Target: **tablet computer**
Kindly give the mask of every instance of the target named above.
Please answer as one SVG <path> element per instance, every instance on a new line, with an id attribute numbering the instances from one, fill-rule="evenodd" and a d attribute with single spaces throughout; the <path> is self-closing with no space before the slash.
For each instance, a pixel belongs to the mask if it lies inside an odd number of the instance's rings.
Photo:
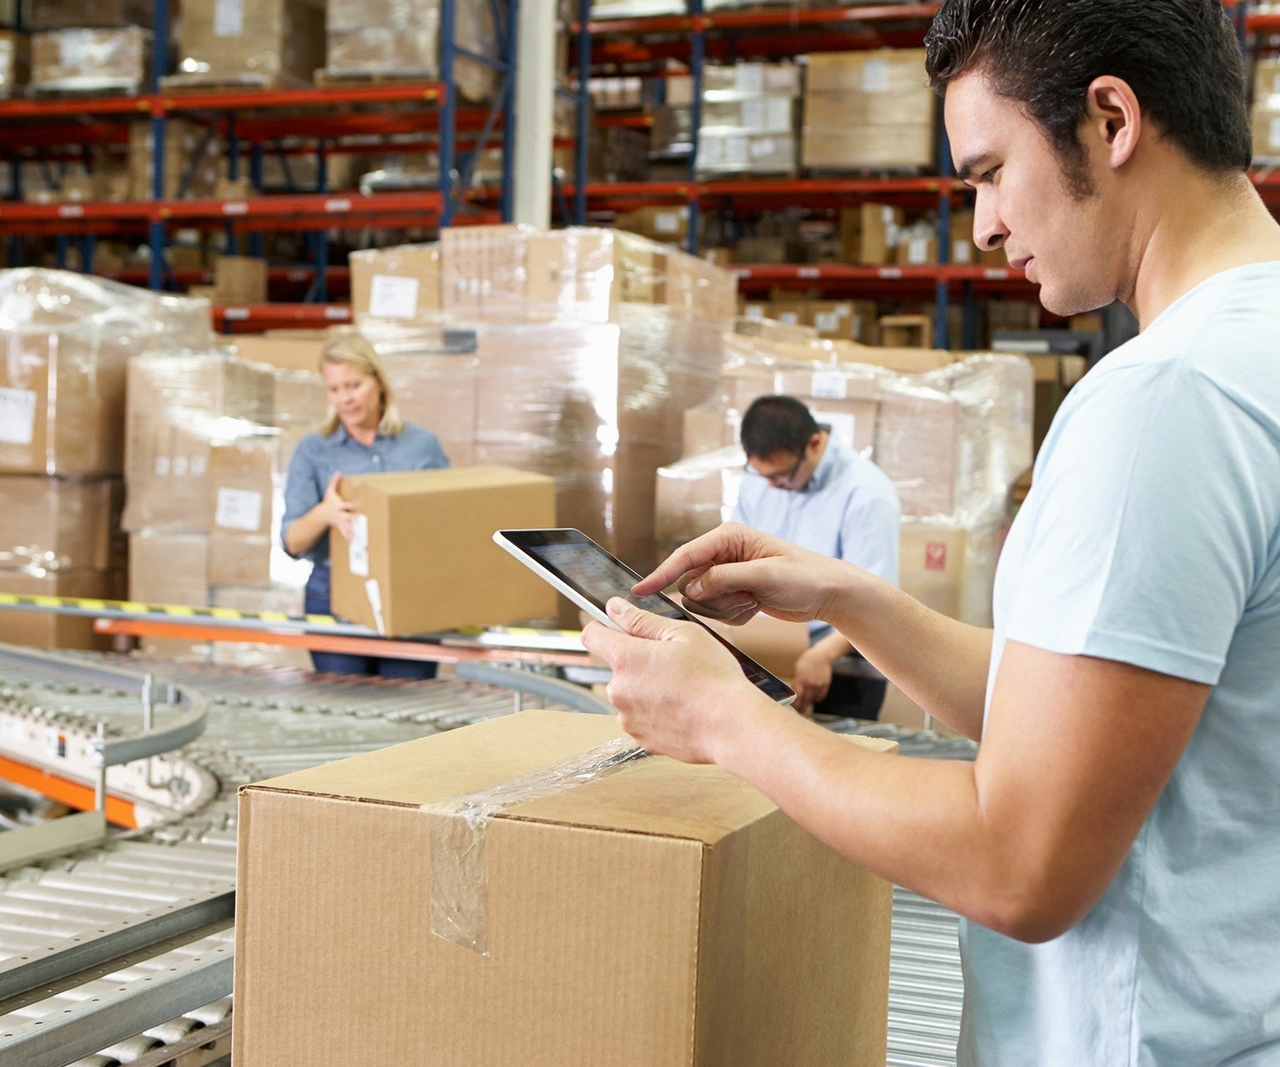
<path id="1" fill-rule="evenodd" d="M 621 629 L 606 613 L 606 603 L 613 596 L 621 597 L 643 609 L 667 617 L 694 622 L 701 626 L 734 655 L 748 679 L 778 703 L 789 704 L 797 697 L 792 688 L 739 650 L 727 640 L 662 593 L 636 597 L 630 590 L 642 577 L 577 529 L 536 529 L 532 530 L 499 530 L 492 536 L 495 542 L 531 569 L 596 620 L 615 629 Z"/>

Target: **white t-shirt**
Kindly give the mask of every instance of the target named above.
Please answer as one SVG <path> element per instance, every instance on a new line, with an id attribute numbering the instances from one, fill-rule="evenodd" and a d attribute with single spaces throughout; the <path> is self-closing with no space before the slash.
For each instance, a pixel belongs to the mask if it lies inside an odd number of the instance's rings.
<path id="1" fill-rule="evenodd" d="M 1006 639 L 1065 654 L 1083 654 L 1121 661 L 1214 686 L 1200 722 L 1163 793 L 1102 900 L 1071 930 L 1049 943 L 1028 946 L 968 923 L 961 933 L 967 992 L 959 1060 L 979 1067 L 1083 1067 L 1280 1064 L 1280 263 L 1238 268 L 1215 276 L 1182 297 L 1134 340 L 1106 357 L 1071 393 L 1055 420 L 1036 463 L 1034 484 L 1004 547 L 995 585 L 995 633 L 987 703 Z"/>

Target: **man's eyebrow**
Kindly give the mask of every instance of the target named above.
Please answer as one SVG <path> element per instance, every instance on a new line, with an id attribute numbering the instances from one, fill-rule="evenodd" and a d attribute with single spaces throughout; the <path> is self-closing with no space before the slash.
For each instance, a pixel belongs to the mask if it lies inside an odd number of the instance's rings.
<path id="1" fill-rule="evenodd" d="M 969 181 L 987 159 L 990 153 L 983 152 L 968 157 L 956 167 L 956 176 L 962 181 Z"/>

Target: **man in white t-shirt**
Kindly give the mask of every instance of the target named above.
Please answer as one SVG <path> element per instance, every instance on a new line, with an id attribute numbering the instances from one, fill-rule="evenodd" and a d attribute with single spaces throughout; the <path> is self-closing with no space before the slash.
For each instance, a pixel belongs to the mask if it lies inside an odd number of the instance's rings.
<path id="1" fill-rule="evenodd" d="M 739 436 L 747 456 L 747 471 L 734 512 L 734 521 L 818 553 L 849 562 L 896 585 L 899 577 L 900 502 L 892 481 L 870 460 L 855 452 L 828 427 L 819 425 L 810 409 L 795 397 L 774 395 L 757 398 L 744 413 Z M 793 675 L 797 710 L 875 720 L 887 690 L 885 681 L 865 669 L 865 662 L 853 662 L 863 673 L 835 673 L 835 664 L 853 653 L 853 645 L 830 625 L 815 619 L 809 623 L 810 646 L 797 659 Z"/>
<path id="2" fill-rule="evenodd" d="M 583 641 L 615 668 L 609 692 L 625 728 L 649 751 L 718 764 L 752 782 L 802 825 L 863 866 L 961 912 L 966 1001 L 958 1058 L 962 1064 L 1197 1067 L 1280 1064 L 1280 387 L 1280 230 L 1250 183 L 1246 81 L 1236 37 L 1220 0 L 945 0 L 926 41 L 929 77 L 945 98 L 945 120 L 958 175 L 976 190 L 975 240 L 1025 269 L 1049 311 L 1068 316 L 1122 299 L 1139 318 L 1140 336 L 1104 358 L 1061 407 L 1037 459 L 1033 488 L 1013 526 L 996 575 L 993 631 L 948 621 L 875 576 L 730 524 L 682 548 L 636 588 L 641 594 L 679 580 L 689 601 L 713 616 L 740 622 L 761 609 L 785 619 L 829 621 L 920 706 L 982 743 L 974 765 L 885 757 L 856 749 L 762 697 L 697 629 L 610 602 L 623 634 L 593 623 Z"/>

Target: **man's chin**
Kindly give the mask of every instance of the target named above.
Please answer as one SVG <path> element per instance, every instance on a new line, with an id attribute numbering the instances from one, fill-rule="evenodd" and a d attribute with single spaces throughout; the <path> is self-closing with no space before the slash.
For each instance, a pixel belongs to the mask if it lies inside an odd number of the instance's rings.
<path id="1" fill-rule="evenodd" d="M 1044 309 L 1054 315 L 1063 318 L 1095 311 L 1109 305 L 1114 298 L 1095 294 L 1075 292 L 1065 292 L 1055 289 L 1051 284 L 1041 283 L 1039 294 L 1039 301 Z"/>

